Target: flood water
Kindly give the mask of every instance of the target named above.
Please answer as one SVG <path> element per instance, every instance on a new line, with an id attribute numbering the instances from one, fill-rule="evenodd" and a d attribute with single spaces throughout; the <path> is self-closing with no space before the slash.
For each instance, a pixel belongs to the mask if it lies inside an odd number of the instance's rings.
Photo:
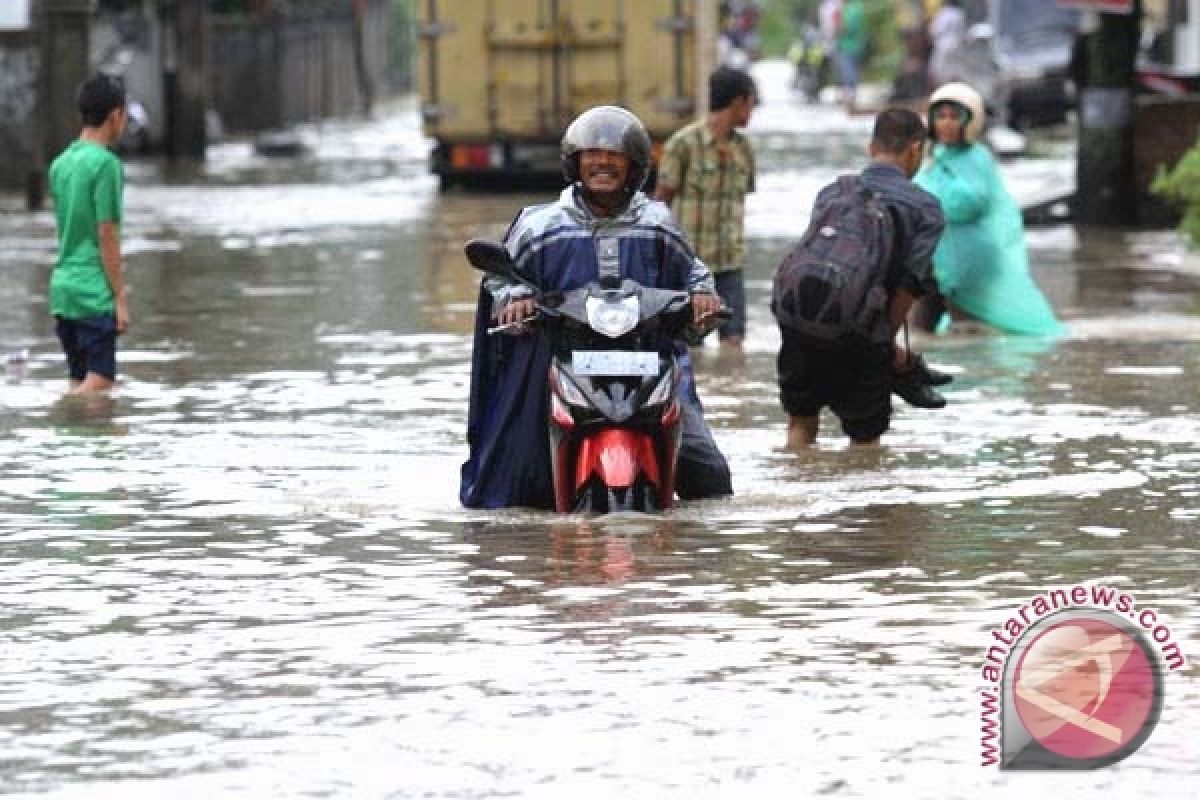
<path id="1" fill-rule="evenodd" d="M 958 372 L 945 411 L 919 412 L 901 403 L 880 451 L 849 450 L 829 417 L 815 452 L 788 454 L 773 377 L 778 336 L 767 309 L 770 275 L 824 181 L 859 164 L 870 122 L 770 98 L 752 126 L 762 171 L 748 210 L 750 330 L 743 364 L 724 362 L 713 343 L 697 357 L 700 388 L 717 438 L 733 468 L 736 497 L 651 516 L 590 517 L 464 511 L 456 502 L 477 276 L 459 255 L 467 237 L 500 235 L 519 207 L 546 197 L 438 194 L 410 104 L 373 123 L 323 125 L 312 157 L 280 162 L 257 158 L 246 144 L 220 145 L 201 169 L 174 171 L 154 162 L 129 163 L 124 234 L 133 323 L 120 349 L 121 385 L 111 401 L 62 402 L 64 370 L 45 300 L 55 241 L 51 214 L 0 213 L 0 352 L 31 351 L 0 383 L 0 795 L 59 798 L 902 797 L 1184 798 L 1200 776 L 1200 615 L 1195 607 L 1200 491 L 1200 271 L 1173 234 L 1048 228 L 1029 231 L 1037 277 L 1072 330 L 1061 342 L 1035 341 L 965 330 L 919 343 L 932 361 Z M 980 768 L 980 667 L 993 630 L 1035 593 L 1080 582 L 1105 582 L 1158 609 L 1190 663 L 1167 677 L 1162 721 L 1141 751 L 1107 770 L 1049 775 Z M 1052 160 L 1011 166 L 1013 181 L 1069 176 L 1069 162 Z"/>

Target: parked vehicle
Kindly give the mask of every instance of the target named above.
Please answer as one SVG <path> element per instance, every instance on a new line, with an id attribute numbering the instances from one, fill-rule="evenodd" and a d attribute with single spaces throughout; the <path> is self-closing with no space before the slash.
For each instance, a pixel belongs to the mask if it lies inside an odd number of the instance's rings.
<path id="1" fill-rule="evenodd" d="M 1144 20 L 1142 46 L 1137 66 L 1139 89 L 1145 92 L 1179 96 L 1200 91 L 1200 0 L 1175 0 L 1165 5 L 1159 0 L 1157 13 Z M 1148 16 L 1152 7 L 1148 5 L 1146 9 Z"/>
<path id="2" fill-rule="evenodd" d="M 673 344 L 683 337 L 697 344 L 707 329 L 688 336 L 693 314 L 690 293 L 646 287 L 631 280 L 602 279 L 573 290 L 545 294 L 519 277 L 502 243 L 473 239 L 464 250 L 475 268 L 522 283 L 537 292 L 536 312 L 527 323 L 552 343 L 554 351 L 548 378 L 549 437 L 556 508 L 560 512 L 654 511 L 674 505 L 676 471 L 682 433 L 679 393 L 682 373 Z"/>
<path id="3" fill-rule="evenodd" d="M 986 15 L 970 27 L 966 43 L 955 59 L 956 77 L 976 88 L 986 100 L 996 121 L 1018 130 L 1065 122 L 1067 110 L 1074 105 L 1074 92 L 1068 75 L 1072 48 L 1080 23 L 1080 11 L 1042 0 L 994 0 L 987 6 Z"/>
<path id="4" fill-rule="evenodd" d="M 586 108 L 607 104 L 621 105 L 640 117 L 657 146 L 701 111 L 698 88 L 714 65 L 717 3 L 700 4 L 712 11 L 712 19 L 697 20 L 692 10 L 697 4 L 668 0 L 570 3 L 559 0 L 491 0 L 481 3 L 446 0 L 424 0 L 416 5 L 419 37 L 418 79 L 424 130 L 434 140 L 433 169 L 448 184 L 464 182 L 507 182 L 516 177 L 560 177 L 559 141 L 568 123 Z"/>

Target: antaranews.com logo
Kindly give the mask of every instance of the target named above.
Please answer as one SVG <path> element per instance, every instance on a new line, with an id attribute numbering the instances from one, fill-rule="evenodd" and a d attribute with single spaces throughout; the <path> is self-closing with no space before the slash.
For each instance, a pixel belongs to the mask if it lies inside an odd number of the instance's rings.
<path id="1" fill-rule="evenodd" d="M 1045 592 L 1020 607 L 1001 628 L 993 630 L 982 668 L 982 766 L 1016 770 L 1088 770 L 1112 764 L 1132 754 L 1150 737 L 1162 710 L 1164 674 L 1185 667 L 1185 660 L 1169 629 L 1154 608 L 1139 609 L 1132 595 L 1101 585 L 1077 586 Z"/>

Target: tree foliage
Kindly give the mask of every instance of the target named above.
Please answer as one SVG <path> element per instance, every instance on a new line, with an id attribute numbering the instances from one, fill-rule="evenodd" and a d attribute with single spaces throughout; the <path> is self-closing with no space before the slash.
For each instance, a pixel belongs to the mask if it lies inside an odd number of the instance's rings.
<path id="1" fill-rule="evenodd" d="M 899 65 L 901 58 L 900 40 L 895 25 L 896 0 L 864 0 L 868 47 L 866 68 L 869 78 L 890 79 Z M 784 56 L 792 42 L 801 36 L 805 22 L 815 23 L 819 0 L 767 0 L 763 5 L 763 13 L 760 23 L 763 56 L 780 57 Z"/>
<path id="2" fill-rule="evenodd" d="M 1151 189 L 1156 193 L 1183 208 L 1182 230 L 1188 235 L 1193 246 L 1200 246 L 1200 142 L 1199 142 L 1168 172 L 1161 167 Z"/>

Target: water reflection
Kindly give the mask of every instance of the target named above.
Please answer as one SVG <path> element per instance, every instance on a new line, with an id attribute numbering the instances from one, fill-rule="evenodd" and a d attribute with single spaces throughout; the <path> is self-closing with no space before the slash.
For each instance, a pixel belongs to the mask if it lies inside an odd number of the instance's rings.
<path id="1" fill-rule="evenodd" d="M 71 436 L 97 436 L 120 435 L 128 432 L 128 427 L 116 424 L 115 417 L 117 406 L 117 399 L 106 393 L 84 393 L 82 394 L 66 394 L 56 401 L 49 414 L 49 422 L 54 425 L 60 435 Z"/>

